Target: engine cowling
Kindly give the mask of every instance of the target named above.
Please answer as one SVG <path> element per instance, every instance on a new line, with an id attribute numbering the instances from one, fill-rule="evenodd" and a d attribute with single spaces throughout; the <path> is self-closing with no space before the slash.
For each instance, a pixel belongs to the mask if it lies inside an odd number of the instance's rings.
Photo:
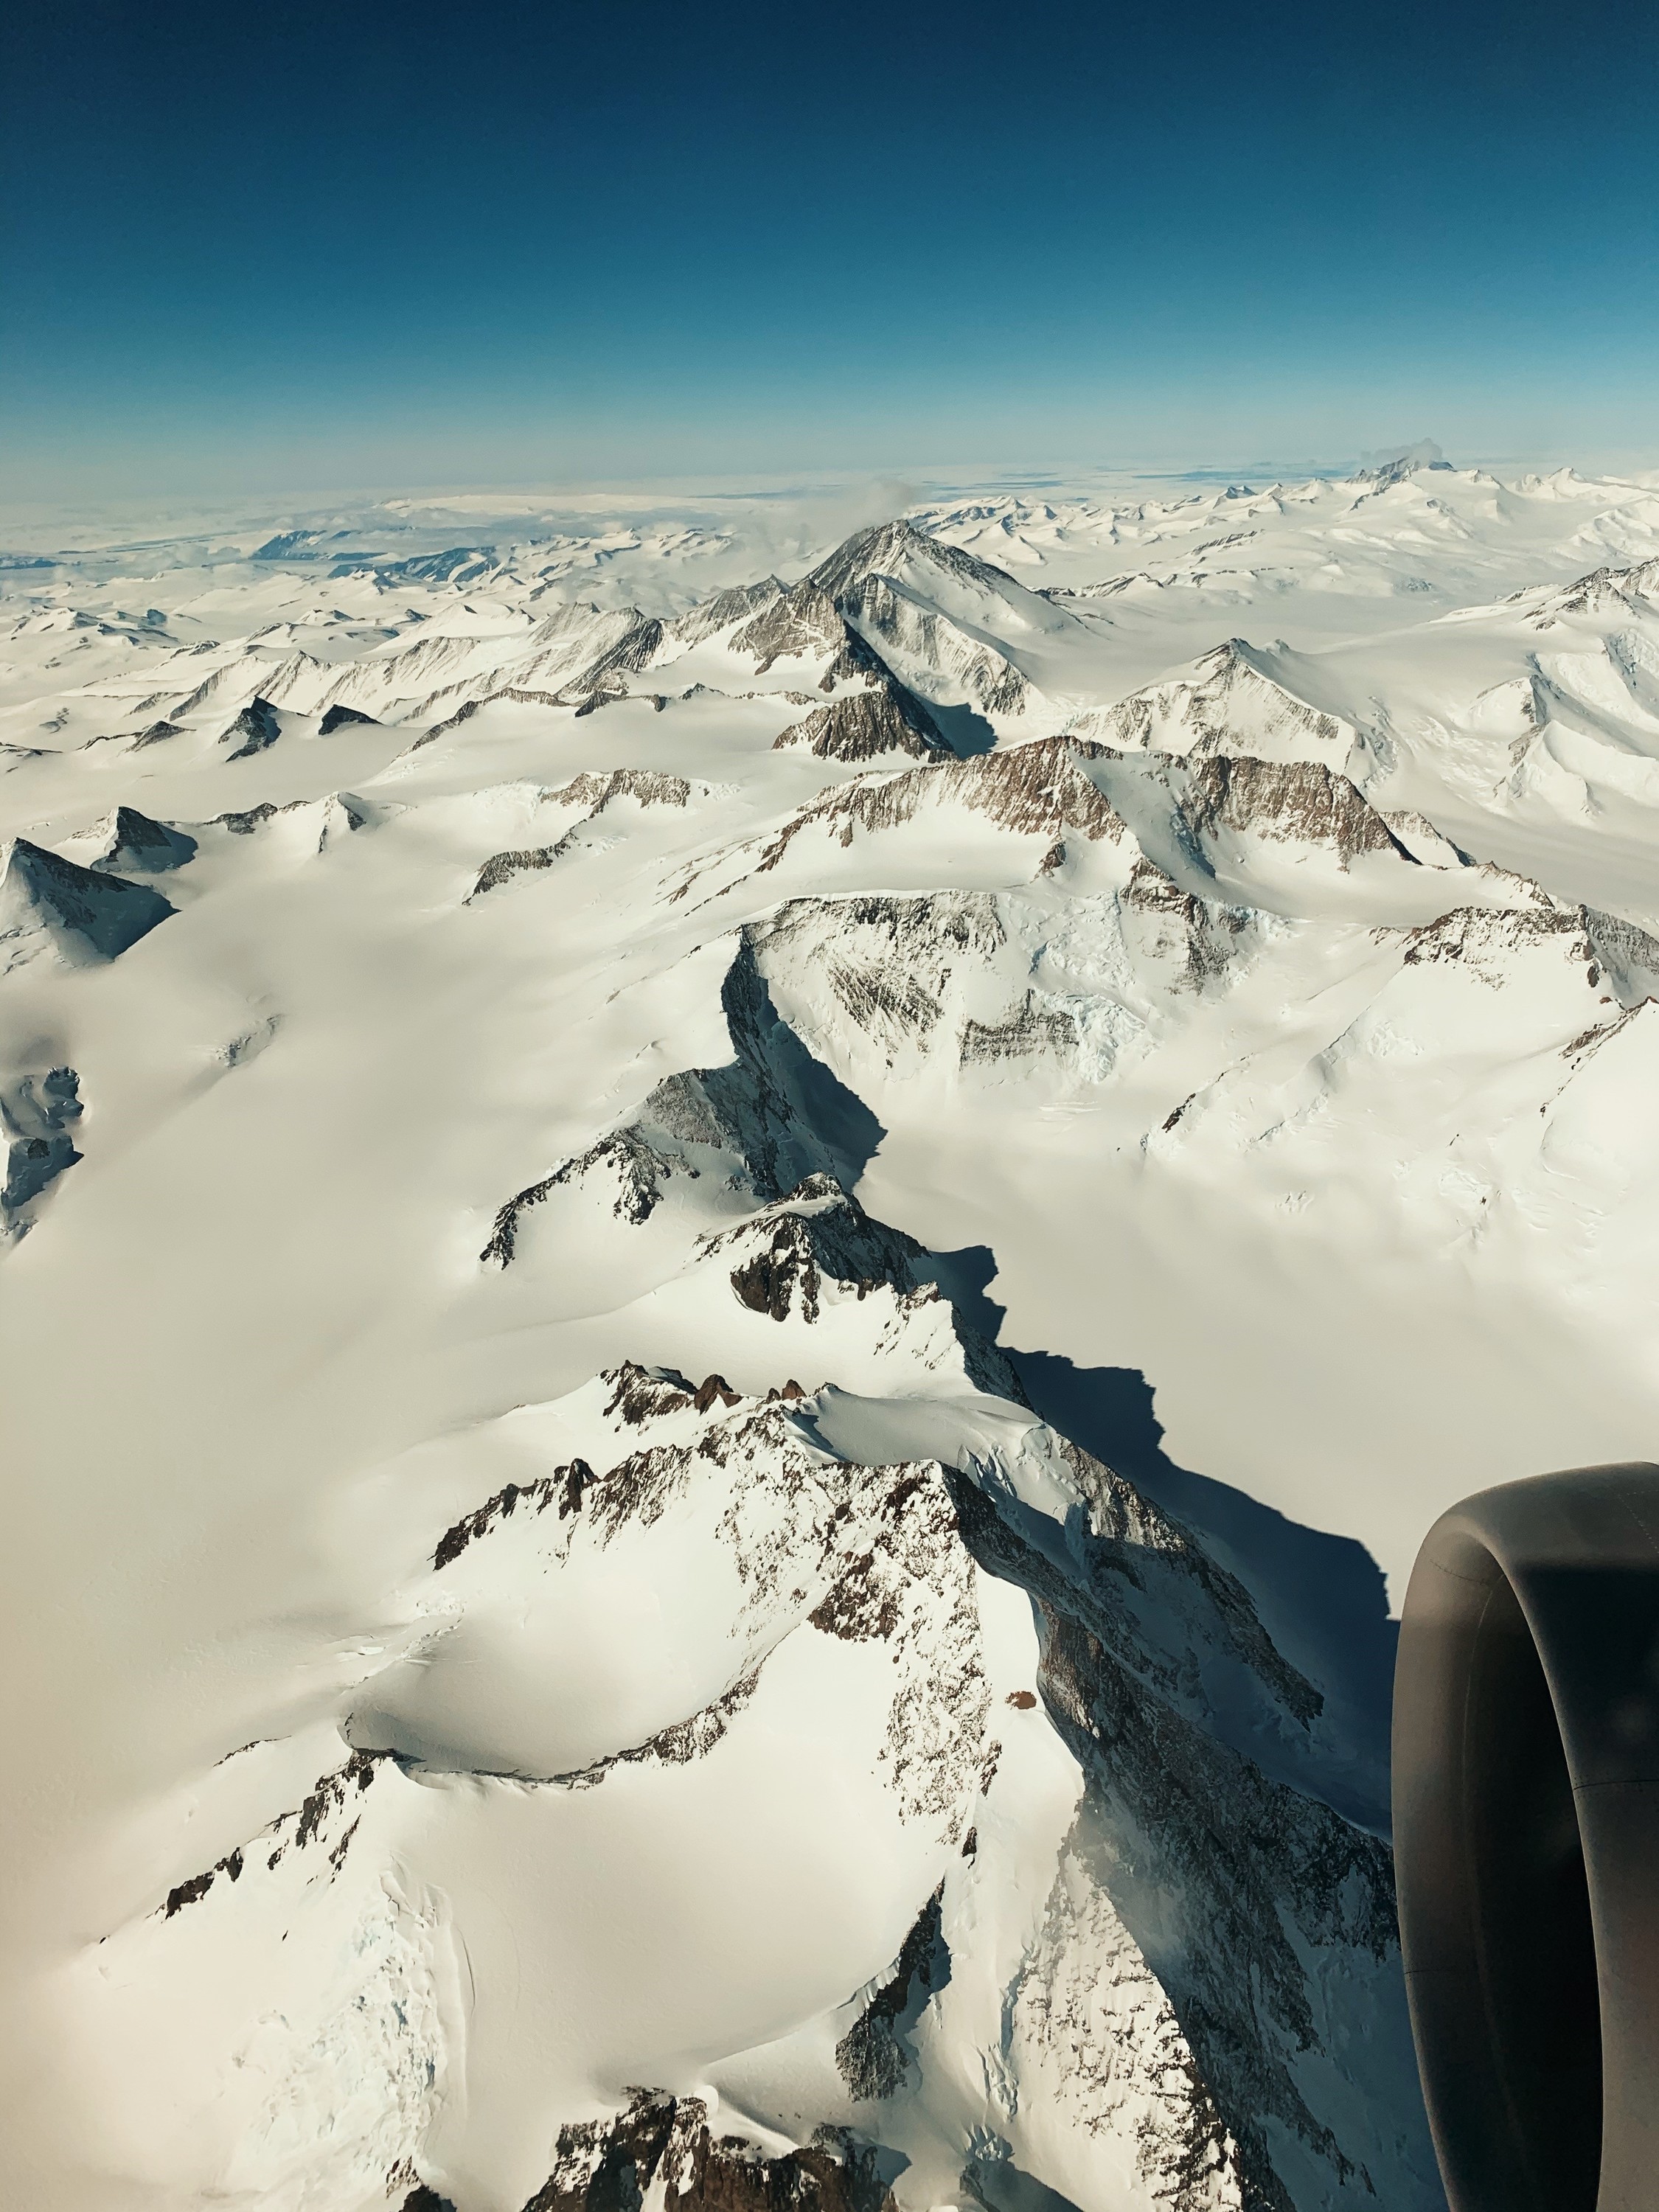
<path id="1" fill-rule="evenodd" d="M 1659 1466 L 1639 1464 L 1576 1470 L 1488 1489 L 1443 1515 L 1423 1543 L 1404 1604 L 1395 1682 L 1393 1799 L 1401 1934 L 1413 2027 L 1431 2127 L 1452 2212 L 1659 2212 Z"/>

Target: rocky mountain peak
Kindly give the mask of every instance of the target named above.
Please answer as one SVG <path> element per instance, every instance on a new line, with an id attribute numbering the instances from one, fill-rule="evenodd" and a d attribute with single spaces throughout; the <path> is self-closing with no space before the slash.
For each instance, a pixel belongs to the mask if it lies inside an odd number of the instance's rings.
<path id="1" fill-rule="evenodd" d="M 981 588 L 1024 590 L 1007 572 L 918 528 L 914 523 L 902 517 L 870 526 L 853 534 L 808 574 L 805 582 L 838 606 L 852 601 L 864 581 L 877 575 L 901 574 L 913 567 L 925 574 L 931 569 Z"/>

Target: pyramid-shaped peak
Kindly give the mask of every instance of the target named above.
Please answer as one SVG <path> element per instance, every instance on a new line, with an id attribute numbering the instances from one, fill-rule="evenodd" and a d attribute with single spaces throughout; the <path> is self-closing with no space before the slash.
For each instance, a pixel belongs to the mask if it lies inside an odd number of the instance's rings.
<path id="1" fill-rule="evenodd" d="M 906 571 L 941 572 L 997 592 L 1024 590 L 1007 572 L 927 532 L 906 518 L 899 517 L 854 532 L 804 580 L 836 604 L 851 596 L 870 577 L 879 574 L 902 578 Z"/>
<path id="2" fill-rule="evenodd" d="M 175 910 L 159 892 L 115 875 L 97 872 L 19 837 L 0 853 L 0 972 L 51 946 L 74 962 L 115 958 Z"/>
<path id="3" fill-rule="evenodd" d="M 94 872 L 118 875 L 128 870 L 142 873 L 161 873 L 178 867 L 192 860 L 198 849 L 197 840 L 172 824 L 154 820 L 135 808 L 123 804 L 115 811 L 109 845 L 89 866 Z"/>

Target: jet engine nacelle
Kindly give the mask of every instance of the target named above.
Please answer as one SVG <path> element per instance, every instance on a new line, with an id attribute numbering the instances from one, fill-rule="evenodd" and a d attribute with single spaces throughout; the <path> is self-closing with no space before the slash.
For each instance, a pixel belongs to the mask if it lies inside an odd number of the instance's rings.
<path id="1" fill-rule="evenodd" d="M 1550 1475 L 1482 1492 L 1441 1517 L 1423 1544 L 1404 1604 L 1395 1682 L 1393 1803 L 1402 1942 L 1413 2027 L 1433 2136 L 1452 2212 L 1659 2212 L 1659 1466 L 1627 1464 Z"/>

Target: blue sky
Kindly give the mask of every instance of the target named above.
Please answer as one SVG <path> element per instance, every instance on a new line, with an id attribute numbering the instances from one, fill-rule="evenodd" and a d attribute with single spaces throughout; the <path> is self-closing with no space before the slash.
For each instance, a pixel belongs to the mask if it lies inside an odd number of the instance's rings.
<path id="1" fill-rule="evenodd" d="M 42 0 L 12 16 L 0 101 L 0 434 L 11 495 L 558 482 L 721 472 L 1331 459 L 1429 434 L 1452 454 L 1659 459 L 1659 15 L 1650 7 L 1465 4 L 904 6 L 853 11 L 728 0 L 592 8 Z"/>

